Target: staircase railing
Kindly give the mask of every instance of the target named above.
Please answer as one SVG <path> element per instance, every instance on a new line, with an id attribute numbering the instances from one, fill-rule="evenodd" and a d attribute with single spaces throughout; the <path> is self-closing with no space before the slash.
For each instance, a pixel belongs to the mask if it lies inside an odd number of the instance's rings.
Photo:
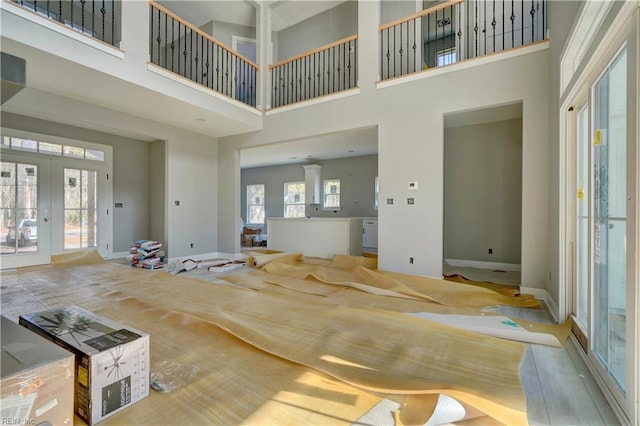
<path id="1" fill-rule="evenodd" d="M 546 0 L 449 0 L 417 13 L 389 23 L 379 26 L 381 57 L 380 71 L 382 80 L 394 78 L 431 68 L 443 66 L 534 43 L 545 39 L 548 21 Z"/>
<path id="2" fill-rule="evenodd" d="M 256 86 L 259 66 L 251 60 L 236 52 L 208 34 L 154 1 L 150 1 L 150 30 L 149 45 L 151 62 L 161 67 L 224 95 L 254 107 L 256 106 Z"/>
<path id="3" fill-rule="evenodd" d="M 121 0 L 63 0 L 59 1 L 13 0 L 17 4 L 36 13 L 61 23 L 77 31 L 112 45 L 118 47 L 121 39 Z"/>
<path id="4" fill-rule="evenodd" d="M 272 85 L 272 107 L 278 107 L 343 91 L 357 86 L 357 34 L 348 37 L 274 64 L 269 67 Z"/>

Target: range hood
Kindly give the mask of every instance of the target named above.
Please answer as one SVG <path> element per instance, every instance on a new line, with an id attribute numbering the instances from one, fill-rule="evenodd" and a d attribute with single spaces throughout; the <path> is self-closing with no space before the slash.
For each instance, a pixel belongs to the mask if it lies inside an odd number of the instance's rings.
<path id="1" fill-rule="evenodd" d="M 0 65 L 1 63 L 0 69 L 1 85 L 0 89 L 1 97 L 1 104 L 3 104 L 25 87 L 26 79 L 26 62 L 24 59 L 2 52 L 1 51 Z"/>

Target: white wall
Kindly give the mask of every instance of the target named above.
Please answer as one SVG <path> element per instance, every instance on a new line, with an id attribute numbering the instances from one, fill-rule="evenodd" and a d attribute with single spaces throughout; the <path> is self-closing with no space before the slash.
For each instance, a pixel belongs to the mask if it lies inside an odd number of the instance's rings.
<path id="1" fill-rule="evenodd" d="M 278 62 L 357 33 L 358 27 L 357 23 L 358 11 L 358 2 L 352 0 L 282 30 L 276 33 L 275 44 L 276 58 L 274 62 Z"/>
<path id="2" fill-rule="evenodd" d="M 444 258 L 452 259 L 519 264 L 521 259 L 522 175 L 522 119 L 507 120 L 445 129 L 444 152 L 445 185 L 444 204 Z M 490 247 L 493 254 L 487 253 Z"/>
<path id="3" fill-rule="evenodd" d="M 380 267 L 384 269 L 441 277 L 443 252 L 443 114 L 517 102 L 523 103 L 523 191 L 522 268 L 523 286 L 544 288 L 547 265 L 547 248 L 548 162 L 548 53 L 545 46 L 519 50 L 518 55 L 508 54 L 496 63 L 496 57 L 474 62 L 473 66 L 457 65 L 443 72 L 433 71 L 418 79 L 393 86 L 376 89 L 377 68 L 377 36 L 361 21 L 378 22 L 378 6 L 374 1 L 360 4 L 359 27 L 363 28 L 359 42 L 360 93 L 355 95 L 269 115 L 261 132 L 224 138 L 220 147 L 222 159 L 231 158 L 242 148 L 331 132 L 374 125 L 378 125 L 380 193 L 379 225 Z M 221 208 L 220 218 L 228 216 L 220 225 L 220 232 L 226 235 L 220 241 L 221 250 L 232 251 L 236 233 L 231 220 L 239 215 L 240 203 L 232 203 L 239 185 L 220 187 L 220 198 L 228 201 Z M 408 181 L 419 181 L 418 191 L 408 191 Z M 415 198 L 415 205 L 406 205 L 407 197 Z M 394 198 L 394 205 L 385 205 L 386 198 Z M 414 264 L 409 266 L 408 257 L 414 257 Z M 230 172 L 233 167 L 229 161 L 225 166 Z"/>
<path id="4" fill-rule="evenodd" d="M 321 205 L 306 205 L 306 215 L 313 217 L 372 217 L 378 215 L 374 208 L 375 178 L 378 172 L 378 155 L 370 155 L 312 162 L 321 165 L 321 181 L 337 178 L 341 180 L 341 210 L 335 210 L 324 211 Z M 249 168 L 241 170 L 241 215 L 246 224 L 246 186 L 253 184 L 265 184 L 265 217 L 284 217 L 284 182 L 305 182 L 304 170 L 301 163 L 285 165 Z"/>
<path id="5" fill-rule="evenodd" d="M 148 142 L 115 135 L 28 117 L 20 115 L 3 112 L 1 117 L 3 126 L 14 129 L 54 136 L 102 144 L 113 147 L 113 197 L 114 203 L 123 203 L 123 208 L 112 208 L 113 214 L 113 253 L 128 251 L 131 246 L 131 242 L 137 239 L 148 238 L 149 233 L 150 187 L 149 177 L 150 173 L 150 148 Z"/>

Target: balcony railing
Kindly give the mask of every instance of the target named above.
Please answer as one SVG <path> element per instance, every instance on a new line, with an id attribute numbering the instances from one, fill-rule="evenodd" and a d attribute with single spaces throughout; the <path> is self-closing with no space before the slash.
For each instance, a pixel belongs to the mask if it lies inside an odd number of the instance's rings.
<path id="1" fill-rule="evenodd" d="M 119 46 L 121 38 L 120 32 L 121 22 L 121 0 L 86 0 L 40 1 L 12 0 L 17 4 L 36 13 L 61 23 L 77 31 L 100 40 L 114 46 Z"/>
<path id="2" fill-rule="evenodd" d="M 431 68 L 438 67 L 534 43 L 546 39 L 547 19 L 547 0 L 450 0 L 396 21 L 379 26 L 381 57 L 380 67 L 382 80 L 394 78 Z"/>
<path id="3" fill-rule="evenodd" d="M 254 107 L 256 106 L 256 85 L 259 66 L 252 61 L 229 48 L 219 41 L 157 3 L 150 1 L 150 30 L 149 45 L 151 62 L 163 68 L 229 97 Z"/>
<path id="4" fill-rule="evenodd" d="M 272 90 L 272 107 L 278 107 L 343 91 L 357 86 L 357 34 L 348 37 L 272 65 L 269 68 L 271 74 Z"/>

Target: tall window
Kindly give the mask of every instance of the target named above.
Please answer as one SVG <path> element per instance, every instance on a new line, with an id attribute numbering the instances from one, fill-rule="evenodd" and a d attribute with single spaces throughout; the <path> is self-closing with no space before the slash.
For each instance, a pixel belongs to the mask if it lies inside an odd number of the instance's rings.
<path id="1" fill-rule="evenodd" d="M 298 218 L 305 217 L 305 182 L 292 182 L 284 184 L 284 218 Z"/>
<path id="2" fill-rule="evenodd" d="M 66 168 L 64 170 L 64 249 L 72 249 L 93 247 L 97 247 L 97 213 L 96 209 L 97 201 L 97 171 Z"/>
<path id="3" fill-rule="evenodd" d="M 323 208 L 328 209 L 339 209 L 341 205 L 340 202 L 340 179 L 330 179 L 324 181 L 324 201 Z"/>
<path id="4" fill-rule="evenodd" d="M 255 185 L 247 185 L 247 220 L 248 224 L 265 224 L 265 188 L 264 184 L 257 184 Z"/>

